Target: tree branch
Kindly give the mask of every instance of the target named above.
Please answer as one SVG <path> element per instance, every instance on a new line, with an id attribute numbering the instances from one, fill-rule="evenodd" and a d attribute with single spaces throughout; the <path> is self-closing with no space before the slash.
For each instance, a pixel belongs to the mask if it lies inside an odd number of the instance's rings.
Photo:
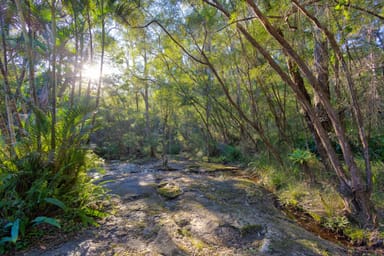
<path id="1" fill-rule="evenodd" d="M 170 33 L 160 22 L 156 20 L 153 20 L 142 26 L 135 26 L 131 28 L 140 29 L 146 28 L 153 24 L 155 24 L 159 26 L 167 35 L 182 51 L 195 61 L 201 64 L 205 65 L 208 63 L 206 63 L 200 59 L 191 54 L 180 42 L 173 37 Z M 127 23 L 128 25 L 130 24 L 128 23 Z"/>

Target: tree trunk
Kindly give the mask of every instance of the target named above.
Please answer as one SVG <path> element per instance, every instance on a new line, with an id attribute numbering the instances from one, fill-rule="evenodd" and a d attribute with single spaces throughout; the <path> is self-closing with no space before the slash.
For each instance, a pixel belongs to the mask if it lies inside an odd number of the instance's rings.
<path id="1" fill-rule="evenodd" d="M 314 41 L 315 45 L 314 52 L 314 69 L 318 80 L 323 89 L 325 95 L 329 101 L 331 100 L 330 96 L 329 81 L 329 69 L 328 67 L 329 63 L 329 59 L 328 46 L 327 41 L 322 38 L 321 32 L 317 29 L 315 29 L 314 36 Z M 314 99 L 315 111 L 323 127 L 328 134 L 332 132 L 332 125 L 325 109 L 319 98 L 320 96 L 315 92 Z M 319 139 L 317 134 L 315 133 L 313 134 L 318 152 L 321 158 L 323 164 L 327 171 L 332 169 L 326 156 L 325 150 Z"/>
<path id="2" fill-rule="evenodd" d="M 212 106 L 211 103 L 211 97 L 210 97 L 212 86 L 213 78 L 211 72 L 212 71 L 208 69 L 210 68 L 206 68 L 205 67 L 204 72 L 207 76 L 207 78 L 205 86 L 205 98 L 206 96 L 205 109 L 206 128 L 205 137 L 206 143 L 205 148 L 206 146 L 206 152 L 207 160 L 209 163 L 210 154 L 211 156 L 212 150 L 211 144 L 212 142 L 212 138 L 210 130 L 210 123 Z M 209 36 L 208 38 L 205 42 L 204 48 L 206 48 L 208 52 L 209 51 L 211 50 L 211 39 Z"/>
<path id="3" fill-rule="evenodd" d="M 84 56 L 83 58 L 84 52 L 84 34 L 85 33 L 81 32 L 80 39 L 80 55 L 79 72 L 79 77 L 78 94 L 79 100 L 82 94 L 82 88 L 83 70 L 83 66 Z"/>
<path id="4" fill-rule="evenodd" d="M 56 89 L 57 85 L 56 72 L 56 0 L 52 0 L 51 5 L 51 19 L 52 41 L 52 51 L 51 70 L 52 74 L 51 83 L 51 113 L 52 117 L 51 130 L 51 159 L 49 159 L 53 162 L 55 158 L 56 144 L 56 131 L 55 127 L 56 123 Z"/>
<path id="5" fill-rule="evenodd" d="M 145 82 L 145 86 L 143 96 L 145 107 L 145 131 L 146 137 L 148 141 L 150 148 L 150 155 L 151 157 L 155 157 L 155 151 L 153 145 L 150 127 L 149 105 L 149 90 L 147 82 Z"/>
<path id="6" fill-rule="evenodd" d="M 93 115 L 92 124 L 93 125 L 95 124 L 96 116 L 96 114 L 99 108 L 101 94 L 101 90 L 103 77 L 103 68 L 105 45 L 105 23 L 104 4 L 104 0 L 100 0 L 101 20 L 101 30 L 102 36 L 101 34 L 102 39 L 101 46 L 101 57 L 100 62 L 99 79 L 97 89 L 96 101 L 95 108 L 95 114 Z"/>
<path id="7" fill-rule="evenodd" d="M 8 128 L 4 118 L 1 112 L 0 113 L 0 130 L 2 135 L 5 139 L 6 146 L 7 145 L 12 145 L 11 137 L 10 137 Z M 11 155 L 13 154 L 11 150 Z"/>
<path id="8" fill-rule="evenodd" d="M 135 101 L 136 111 L 138 114 L 139 110 L 139 93 L 136 89 L 135 94 Z"/>
<path id="9" fill-rule="evenodd" d="M 315 29 L 314 36 L 315 47 L 314 50 L 314 65 L 315 73 L 317 74 L 317 78 L 324 91 L 324 94 L 330 102 L 329 76 L 328 67 L 329 61 L 328 46 L 327 41 L 322 38 L 321 30 Z M 319 98 L 320 97 L 316 92 L 314 98 L 315 109 L 318 116 L 325 130 L 329 133 L 333 130 L 328 116 L 324 107 L 321 102 Z"/>
<path id="10" fill-rule="evenodd" d="M 308 128 L 312 135 L 317 149 L 317 152 L 322 160 L 322 162 L 327 170 L 332 170 L 332 166 L 329 163 L 327 154 L 325 149 L 318 134 L 317 133 L 315 128 L 310 118 L 308 113 L 302 107 L 302 111 L 304 112 L 304 119 L 306 123 Z M 311 104 L 311 98 L 306 88 L 305 87 L 304 81 L 302 77 L 296 64 L 290 59 L 288 59 L 287 62 L 288 69 L 292 78 L 296 85 L 305 97 L 307 101 Z M 325 129 L 324 125 L 323 128 Z M 315 110 L 317 110 L 316 107 Z"/>
<path id="11" fill-rule="evenodd" d="M 93 44 L 92 27 L 90 13 L 90 11 L 88 7 L 87 9 L 87 22 L 88 26 L 89 40 L 90 58 L 90 63 L 93 64 Z M 90 100 L 91 84 L 91 79 L 88 80 L 87 92 L 86 93 L 87 101 L 88 105 Z"/>
<path id="12" fill-rule="evenodd" d="M 71 87 L 70 100 L 70 105 L 73 106 L 74 102 L 75 92 L 76 84 L 78 81 L 77 75 L 79 70 L 78 71 L 78 66 L 79 48 L 78 29 L 78 21 L 77 14 L 75 10 L 75 8 L 72 2 L 74 20 L 75 32 L 75 61 L 73 65 L 73 83 Z"/>
<path id="13" fill-rule="evenodd" d="M 149 102 L 149 89 L 148 80 L 146 79 L 148 76 L 148 66 L 147 51 L 148 50 L 144 49 L 144 69 L 143 73 L 144 77 L 144 91 L 143 96 L 145 107 L 145 132 L 150 148 L 150 155 L 151 157 L 155 157 L 155 150 L 153 145 L 152 136 L 150 128 L 150 122 L 149 107 L 150 109 Z M 146 35 L 144 33 L 144 44 L 146 40 Z"/>
<path id="14" fill-rule="evenodd" d="M 169 133 L 168 118 L 168 112 L 167 110 L 163 110 L 166 112 L 164 118 L 163 117 L 162 138 L 162 162 L 163 168 L 167 169 L 168 167 L 168 158 L 167 154 L 169 142 L 168 131 Z"/>

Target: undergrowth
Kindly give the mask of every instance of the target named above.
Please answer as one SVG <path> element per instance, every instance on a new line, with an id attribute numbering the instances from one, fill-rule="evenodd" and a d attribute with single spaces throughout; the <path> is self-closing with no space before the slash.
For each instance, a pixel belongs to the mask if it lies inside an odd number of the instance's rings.
<path id="1" fill-rule="evenodd" d="M 357 226 L 344 215 L 344 204 L 335 187 L 329 184 L 329 176 L 333 174 L 326 172 L 317 158 L 302 151 L 296 151 L 288 156 L 286 163 L 287 168 L 284 170 L 279 166 L 268 161 L 262 156 L 249 163 L 248 170 L 253 177 L 256 176 L 260 183 L 275 194 L 276 194 L 281 204 L 305 211 L 319 224 L 325 228 L 339 234 L 342 234 L 350 239 L 350 242 L 357 245 L 368 244 L 373 236 L 377 236 L 384 237 L 384 222 L 381 218 L 377 229 L 373 232 L 362 229 Z M 372 164 L 373 182 L 374 186 L 372 198 L 379 215 L 384 216 L 384 172 L 384 165 L 382 161 L 374 161 Z M 309 175 L 308 171 L 312 171 Z M 379 235 L 376 235 L 377 231 Z"/>
<path id="2" fill-rule="evenodd" d="M 91 113 L 89 108 L 82 106 L 71 108 L 62 108 L 57 112 L 56 135 L 56 151 L 50 149 L 51 141 L 50 117 L 36 108 L 34 112 L 24 124 L 25 136 L 19 138 L 12 151 L 6 148 L 0 150 L 0 254 L 17 250 L 29 244 L 26 238 L 42 235 L 35 228 L 41 226 L 59 229 L 63 228 L 69 230 L 78 223 L 85 225 L 95 224 L 95 218 L 104 216 L 97 203 L 104 194 L 103 189 L 93 183 L 87 172 L 90 168 L 98 168 L 99 159 L 86 147 L 92 127 L 90 121 Z M 50 230 L 45 228 L 41 230 Z"/>

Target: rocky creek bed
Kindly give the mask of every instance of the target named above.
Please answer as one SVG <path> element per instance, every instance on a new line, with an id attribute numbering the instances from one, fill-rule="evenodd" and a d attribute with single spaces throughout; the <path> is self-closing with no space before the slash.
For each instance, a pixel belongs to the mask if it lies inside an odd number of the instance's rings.
<path id="1" fill-rule="evenodd" d="M 232 168 L 210 171 L 188 161 L 171 161 L 169 170 L 160 169 L 157 162 L 143 165 L 115 162 L 106 165 L 107 172 L 101 177 L 100 181 L 111 181 L 104 184 L 109 190 L 109 197 L 110 212 L 109 216 L 100 221 L 100 226 L 87 229 L 69 240 L 58 243 L 43 241 L 27 252 L 20 252 L 16 255 L 42 255 L 46 256 L 59 255 L 209 255 L 306 255 L 349 255 L 348 251 L 342 246 L 323 239 L 299 226 L 275 205 L 273 195 L 252 181 L 226 174 L 237 171 Z"/>

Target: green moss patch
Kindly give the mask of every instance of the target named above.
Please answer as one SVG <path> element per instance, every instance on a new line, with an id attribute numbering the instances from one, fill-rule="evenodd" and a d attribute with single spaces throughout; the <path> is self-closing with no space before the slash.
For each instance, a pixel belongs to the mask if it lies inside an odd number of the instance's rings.
<path id="1" fill-rule="evenodd" d="M 178 185 L 174 184 L 167 183 L 163 183 L 159 185 L 157 189 L 157 193 L 164 197 L 168 199 L 173 199 L 177 197 L 183 193 L 181 189 Z"/>

